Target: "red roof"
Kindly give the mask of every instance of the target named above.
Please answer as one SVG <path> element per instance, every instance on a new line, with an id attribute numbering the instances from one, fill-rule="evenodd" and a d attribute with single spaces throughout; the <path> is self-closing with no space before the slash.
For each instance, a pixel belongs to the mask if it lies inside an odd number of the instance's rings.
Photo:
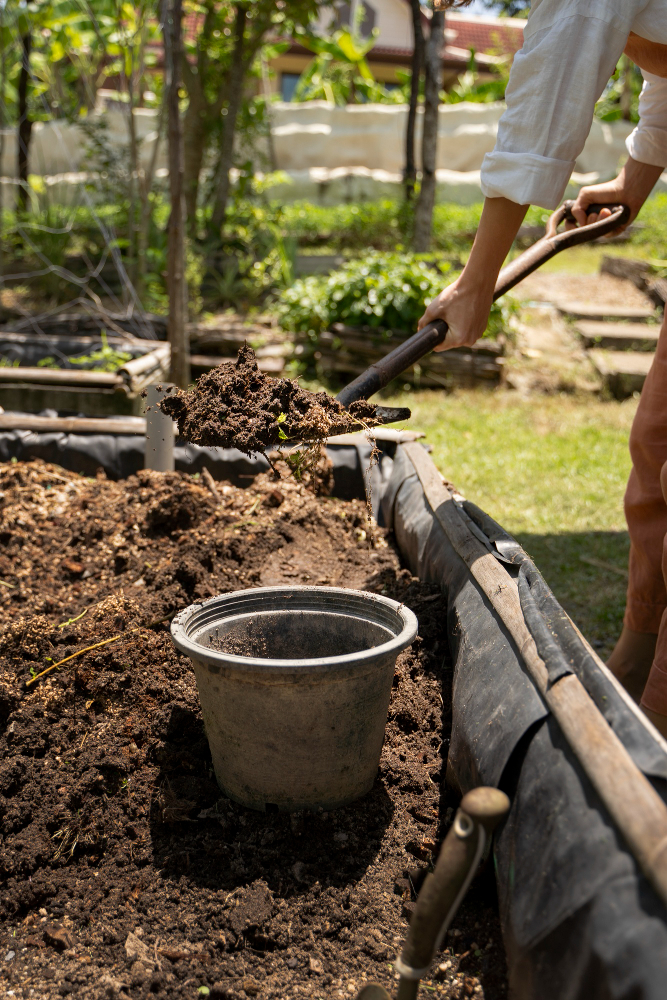
<path id="1" fill-rule="evenodd" d="M 483 17 L 473 17 L 449 12 L 446 16 L 446 43 L 443 53 L 443 60 L 459 62 L 461 58 L 460 51 L 473 49 L 476 53 L 488 55 L 512 55 L 521 48 L 523 41 L 523 21 L 519 19 Z M 376 44 L 367 57 L 373 62 L 382 57 L 408 62 L 412 54 L 412 47 L 392 47 Z M 185 40 L 191 44 L 195 41 L 204 21 L 204 15 L 200 13 L 189 13 L 184 17 L 183 30 Z M 291 48 L 300 50 L 301 46 L 293 43 Z M 448 49 L 460 50 L 455 53 L 448 53 Z M 156 46 L 161 49 L 161 41 Z"/>
<path id="2" fill-rule="evenodd" d="M 447 42 L 462 49 L 473 49 L 477 52 L 488 54 L 514 55 L 523 45 L 523 22 L 519 19 L 499 19 L 495 21 L 490 18 L 464 17 L 453 17 L 449 14 L 446 18 Z"/>

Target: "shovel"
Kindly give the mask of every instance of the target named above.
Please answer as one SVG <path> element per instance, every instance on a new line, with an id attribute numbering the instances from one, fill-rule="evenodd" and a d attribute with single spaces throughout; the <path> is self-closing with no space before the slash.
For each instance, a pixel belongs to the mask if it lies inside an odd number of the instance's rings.
<path id="1" fill-rule="evenodd" d="M 397 1000 L 414 1000 L 417 996 L 420 979 L 425 976 L 464 897 L 469 885 L 490 845 L 493 829 L 508 811 L 510 804 L 508 797 L 497 788 L 479 787 L 464 795 L 453 824 L 442 845 L 434 871 L 426 877 L 418 897 L 410 923 L 407 939 L 394 965 L 399 975 Z M 367 984 L 358 994 L 356 1000 L 391 1000 L 390 994 L 379 984 Z"/>
<path id="2" fill-rule="evenodd" d="M 558 226 L 564 221 L 575 222 L 571 209 L 574 202 L 567 201 L 551 215 L 547 223 L 545 236 L 500 271 L 494 293 L 494 301 L 562 250 L 594 240 L 609 233 L 627 222 L 631 211 L 626 205 L 589 205 L 588 214 L 598 214 L 602 208 L 609 208 L 612 213 L 609 218 L 559 233 Z M 358 400 L 366 400 L 444 341 L 449 328 L 442 319 L 428 324 L 379 361 L 371 366 L 341 390 L 336 399 L 346 407 Z M 376 406 L 375 417 L 379 425 L 410 419 L 410 409 Z"/>

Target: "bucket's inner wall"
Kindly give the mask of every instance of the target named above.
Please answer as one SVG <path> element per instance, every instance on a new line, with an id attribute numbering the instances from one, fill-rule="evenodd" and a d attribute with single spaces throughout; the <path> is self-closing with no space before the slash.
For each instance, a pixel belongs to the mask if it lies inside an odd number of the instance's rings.
<path id="1" fill-rule="evenodd" d="M 381 624 L 358 617 L 333 612 L 296 610 L 290 610 L 251 615 L 213 623 L 192 638 L 206 648 L 232 655 L 266 659 L 315 659 L 323 657 L 342 656 L 366 650 L 380 645 L 395 637 L 401 626 L 395 632 Z"/>

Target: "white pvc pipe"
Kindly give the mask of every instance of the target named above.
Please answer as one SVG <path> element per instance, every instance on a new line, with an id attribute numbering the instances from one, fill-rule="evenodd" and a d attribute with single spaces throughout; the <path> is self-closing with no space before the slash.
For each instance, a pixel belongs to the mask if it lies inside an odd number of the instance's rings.
<path id="1" fill-rule="evenodd" d="M 163 472 L 175 470 L 174 451 L 174 424 L 171 418 L 165 414 L 157 407 L 157 403 L 163 398 L 167 385 L 154 385 L 147 386 L 145 399 L 146 411 L 145 468 Z"/>

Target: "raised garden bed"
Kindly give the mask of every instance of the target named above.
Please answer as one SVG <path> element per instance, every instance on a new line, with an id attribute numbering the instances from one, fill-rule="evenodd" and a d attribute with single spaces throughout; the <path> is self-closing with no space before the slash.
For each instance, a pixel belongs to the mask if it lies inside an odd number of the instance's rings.
<path id="1" fill-rule="evenodd" d="M 386 531 L 370 526 L 364 502 L 317 497 L 306 486 L 260 474 L 243 489 L 218 483 L 221 502 L 189 475 L 144 473 L 121 482 L 87 479 L 38 462 L 5 466 L 0 473 L 2 494 L 0 590 L 5 628 L 0 640 L 2 742 L 2 956 L 0 974 L 15 996 L 200 996 L 235 998 L 351 997 L 366 979 L 394 986 L 392 961 L 406 928 L 415 891 L 452 816 L 442 786 L 449 738 L 452 671 L 448 656 L 445 601 L 438 586 L 420 582 L 405 569 Z M 380 770 L 372 794 L 342 811 L 291 816 L 250 812 L 222 797 L 213 779 L 191 665 L 173 649 L 166 624 L 151 625 L 195 600 L 231 589 L 281 583 L 333 584 L 368 589 L 405 601 L 419 616 L 420 638 L 399 658 Z M 428 996 L 501 998 L 506 995 L 504 960 L 493 890 L 484 880 L 465 902 L 434 979 L 427 980 Z M 24 690 L 32 675 L 73 653 L 117 636 L 122 638 L 91 649 Z M 331 470 L 324 464 L 310 488 L 327 489 Z"/>
<path id="2" fill-rule="evenodd" d="M 27 317 L 15 325 L 18 329 L 0 329 L 0 406 L 5 410 L 38 413 L 44 410 L 54 410 L 61 414 L 82 414 L 93 417 L 142 415 L 145 407 L 141 394 L 147 384 L 167 380 L 169 372 L 169 344 L 124 334 L 119 317 L 109 317 L 112 327 L 119 332 L 109 334 L 105 330 L 103 317 L 68 314 L 56 314 L 49 317 Z M 257 361 L 261 371 L 277 376 L 283 372 L 286 359 L 294 347 L 282 332 L 260 323 L 247 325 L 238 317 L 223 316 L 191 329 L 191 373 L 195 378 L 226 360 L 231 360 L 246 341 L 256 344 Z M 103 344 L 111 350 L 129 355 L 131 360 L 114 371 L 96 371 L 93 362 L 76 362 L 77 358 L 99 352 Z M 165 337 L 167 329 L 156 321 L 163 318 L 150 316 L 145 321 Z M 132 325 L 124 318 L 125 327 Z M 47 358 L 50 366 L 42 365 Z"/>
<path id="3" fill-rule="evenodd" d="M 47 983 L 41 995 L 142 996 L 152 988 L 159 995 L 351 997 L 366 974 L 391 985 L 393 951 L 427 860 L 414 860 L 445 832 L 454 802 L 435 778 L 444 760 L 452 709 L 446 775 L 449 788 L 501 787 L 512 805 L 493 842 L 498 911 L 483 880 L 474 884 L 451 937 L 448 951 L 423 993 L 458 998 L 502 991 L 493 916 L 499 914 L 512 994 L 530 1000 L 662 1000 L 667 969 L 667 884 L 661 851 L 667 820 L 667 746 L 578 633 L 520 546 L 484 513 L 451 492 L 420 445 L 382 439 L 380 462 L 365 479 L 371 447 L 361 434 L 327 443 L 337 494 L 362 497 L 365 480 L 373 508 L 392 536 L 368 530 L 363 504 L 317 499 L 256 476 L 265 459 L 188 446 L 178 459 L 184 469 L 212 468 L 227 483 L 218 509 L 190 477 L 142 475 L 116 485 L 41 466 L 34 481 L 20 462 L 6 470 L 0 593 L 13 621 L 41 611 L 32 633 L 23 623 L 10 634 L 0 705 L 7 749 L 0 791 L 7 834 L 0 862 L 13 873 L 3 881 L 5 975 L 11 975 L 14 996 Z M 327 581 L 373 587 L 404 600 L 420 614 L 422 641 L 399 664 L 378 785 L 367 799 L 345 811 L 257 825 L 235 806 L 216 807 L 192 682 L 182 671 L 160 623 L 144 630 L 147 616 L 217 590 L 269 581 L 278 569 L 288 583 Z M 125 476 L 141 456 L 131 436 L 5 431 L 22 436 L 17 453 L 37 456 L 56 446 L 63 462 Z M 31 671 L 107 637 L 116 640 L 69 660 L 26 700 L 21 684 Z M 71 617 L 123 583 L 123 599 Z M 260 912 L 262 898 L 268 908 L 261 927 L 245 904 Z M 445 638 L 454 668 L 440 664 Z"/>

